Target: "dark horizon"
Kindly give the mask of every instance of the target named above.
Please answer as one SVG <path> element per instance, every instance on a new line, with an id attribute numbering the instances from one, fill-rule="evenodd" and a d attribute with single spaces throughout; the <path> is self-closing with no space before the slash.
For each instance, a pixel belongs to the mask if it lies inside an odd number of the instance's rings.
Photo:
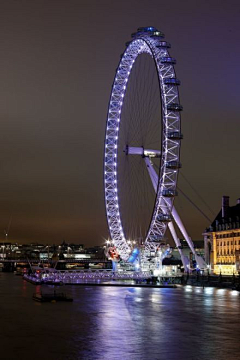
<path id="1" fill-rule="evenodd" d="M 184 110 L 182 114 L 182 131 L 184 135 L 181 150 L 181 161 L 183 165 L 179 179 L 179 187 L 213 220 L 221 208 L 221 195 L 229 195 L 231 207 L 240 196 L 238 163 L 237 159 L 240 149 L 237 133 L 239 122 L 239 48 L 240 27 L 239 23 L 240 5 L 238 1 L 229 1 L 220 5 L 218 1 L 203 1 L 197 5 L 191 3 L 174 1 L 168 4 L 153 0 L 150 5 L 143 0 L 121 1 L 51 1 L 31 2 L 27 0 L 22 2 L 8 1 L 1 4 L 1 42 L 3 51 L 1 57 L 1 98 L 0 159 L 1 167 L 0 190 L 0 243 L 5 241 L 5 230 L 9 229 L 8 242 L 35 243 L 83 243 L 86 247 L 103 244 L 108 235 L 104 204 L 103 183 L 103 156 L 105 125 L 109 98 L 116 67 L 126 42 L 138 27 L 152 25 L 165 33 L 166 40 L 172 44 L 171 55 L 177 59 L 176 72 L 181 81 L 180 96 Z M 199 240 L 209 223 L 182 195 L 176 199 L 175 205 L 192 239 Z M 191 183 L 190 187 L 184 177 Z"/>

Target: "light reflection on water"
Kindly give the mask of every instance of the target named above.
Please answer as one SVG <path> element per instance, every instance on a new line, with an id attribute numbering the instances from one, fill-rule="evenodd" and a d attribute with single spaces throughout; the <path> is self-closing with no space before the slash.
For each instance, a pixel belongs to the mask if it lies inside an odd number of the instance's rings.
<path id="1" fill-rule="evenodd" d="M 178 360 L 185 359 L 204 360 L 225 359 L 234 360 L 239 358 L 239 318 L 240 312 L 238 292 L 220 289 L 194 287 L 188 286 L 175 289 L 133 288 L 77 286 L 60 287 L 58 291 L 65 291 L 74 298 L 74 303 L 37 303 L 32 300 L 32 293 L 41 290 L 40 286 L 36 287 L 11 274 L 0 273 L 0 299 L 1 319 L 0 336 L 1 342 L 0 359 L 49 359 L 58 360 L 93 359 L 120 360 L 127 359 L 140 360 L 149 359 Z M 41 289 L 47 292 L 53 292 L 53 287 L 45 287 Z"/>

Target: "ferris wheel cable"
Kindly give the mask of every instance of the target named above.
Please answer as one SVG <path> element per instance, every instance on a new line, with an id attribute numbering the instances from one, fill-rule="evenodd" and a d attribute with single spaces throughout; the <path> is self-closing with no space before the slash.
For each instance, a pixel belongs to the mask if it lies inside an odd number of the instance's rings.
<path id="1" fill-rule="evenodd" d="M 149 143 L 151 138 L 156 138 L 156 134 L 155 129 L 157 129 L 158 126 L 159 128 L 159 122 L 154 121 L 154 120 L 157 116 L 157 109 L 160 105 L 160 101 L 159 103 L 152 102 L 152 104 L 149 104 L 149 114 L 145 115 L 145 119 L 143 119 L 147 122 L 146 133 L 146 137 L 147 143 Z"/>
<path id="2" fill-rule="evenodd" d="M 136 163 L 135 159 L 131 158 L 132 161 L 131 162 L 127 160 L 128 163 L 126 167 L 127 168 L 126 171 L 127 177 L 126 175 L 125 180 L 123 178 L 122 182 L 123 180 L 122 186 L 125 185 L 125 182 L 127 180 L 131 187 L 136 186 L 133 184 L 134 183 L 129 181 L 131 177 L 133 179 L 138 179 L 138 168 Z M 140 160 L 138 159 L 137 159 L 138 161 Z M 130 193 L 131 195 L 131 192 Z"/>
<path id="3" fill-rule="evenodd" d="M 146 188 L 147 190 L 147 185 L 144 184 L 148 184 L 149 179 L 146 179 L 146 171 L 143 165 L 142 168 L 142 177 L 143 181 L 140 188 L 140 185 L 139 187 L 139 191 L 137 194 L 137 198 L 142 200 L 141 202 L 140 200 L 139 215 L 140 216 L 142 210 L 143 216 L 145 218 L 146 218 L 147 208 L 146 209 L 147 204 L 149 209 L 149 206 L 150 208 L 148 199 L 149 197 L 149 188 L 147 192 Z M 138 159 L 142 162 L 142 158 Z M 138 177 L 140 178 L 138 172 Z"/>
<path id="4" fill-rule="evenodd" d="M 155 75 L 153 71 L 152 72 L 150 75 L 151 77 L 150 84 L 151 85 L 147 84 L 147 78 L 145 81 L 145 86 L 150 87 L 150 88 L 151 90 L 147 92 L 147 96 L 146 101 L 147 103 L 145 108 L 144 119 L 147 123 L 146 132 L 147 135 L 149 132 L 149 124 L 151 124 L 151 121 L 149 121 L 152 116 L 152 113 L 151 108 L 153 107 L 154 103 L 152 100 L 151 102 L 152 98 L 154 82 Z M 147 71 L 145 73 L 147 76 Z M 149 71 L 150 73 L 150 70 L 148 66 Z M 151 60 L 152 62 L 152 59 Z"/>
<path id="5" fill-rule="evenodd" d="M 148 139 L 148 144 L 151 143 L 151 138 L 153 141 L 156 136 L 156 133 L 159 126 L 159 124 L 155 123 L 156 124 L 152 125 L 153 120 L 152 122 L 149 121 L 150 124 L 151 122 L 149 129 L 149 133 L 147 134 L 149 134 Z M 151 111 L 154 112 L 155 108 L 154 110 L 153 107 Z M 158 142 L 159 143 L 160 143 L 159 139 Z M 156 106 L 155 107 L 156 109 Z"/>
<path id="6" fill-rule="evenodd" d="M 136 164 L 133 165 L 135 166 L 131 166 L 130 171 L 127 173 L 129 178 L 131 178 L 130 185 L 129 193 L 131 202 L 134 201 L 134 192 L 137 192 L 137 196 L 135 196 L 135 198 L 140 199 L 140 195 L 142 195 L 139 193 L 140 189 L 138 185 L 137 185 L 139 173 L 136 173 Z M 128 213 L 130 212 L 130 208 L 127 210 L 129 210 Z M 137 210 L 139 207 L 140 206 L 137 206 Z M 141 160 L 140 158 L 139 160 Z"/>
<path id="7" fill-rule="evenodd" d="M 150 144 L 156 143 L 157 144 L 156 149 L 157 151 L 160 147 L 161 149 L 161 143 L 158 139 L 158 141 L 154 141 L 154 139 L 156 135 L 155 135 L 157 132 L 157 123 L 155 126 L 151 128 L 152 133 L 153 135 L 149 138 L 148 142 L 148 146 Z"/>
<path id="8" fill-rule="evenodd" d="M 151 118 L 154 119 L 155 119 L 160 116 L 159 111 L 159 106 L 161 106 L 161 102 L 159 101 L 160 102 L 152 103 L 152 104 L 149 110 L 149 111 L 152 115 Z M 147 132 L 147 136 L 152 136 L 156 134 L 152 130 L 158 126 L 159 126 L 159 121 L 149 121 L 148 123 Z"/>
<path id="9" fill-rule="evenodd" d="M 197 195 L 209 210 L 212 214 L 212 215 L 216 216 L 215 215 L 214 211 L 211 208 L 202 197 L 197 191 L 191 184 L 189 180 L 186 178 L 187 177 L 183 175 L 183 174 L 181 170 L 180 174 L 183 178 L 188 184 L 191 188 Z"/>
<path id="10" fill-rule="evenodd" d="M 198 210 L 211 224 L 212 220 L 196 205 L 179 187 L 178 185 L 177 188 L 182 195 Z"/>
<path id="11" fill-rule="evenodd" d="M 139 115 L 140 123 L 142 122 L 141 121 L 145 116 L 145 112 L 147 108 L 147 96 L 145 99 L 146 106 L 144 109 L 142 106 L 142 94 L 145 93 L 146 79 L 146 74 L 148 70 L 146 68 L 146 62 L 142 62 L 141 60 L 144 55 L 140 55 L 138 60 L 135 60 L 139 62 L 139 66 L 140 70 L 143 66 L 143 69 L 139 71 L 144 75 L 140 77 L 136 76 L 136 79 L 139 80 L 140 84 L 139 88 L 137 88 L 138 107 L 138 108 L 140 111 Z M 141 127 L 141 123 L 140 125 Z"/>
<path id="12" fill-rule="evenodd" d="M 142 202 L 141 207 L 141 208 L 144 207 Z M 143 172 L 145 170 L 143 167 Z M 144 191 L 145 189 L 147 187 L 144 187 Z M 132 192 L 133 191 L 129 192 L 132 193 Z M 140 193 L 140 195 L 141 195 L 141 194 Z M 139 195 L 138 194 L 138 196 L 139 196 Z M 146 209 L 146 206 L 145 207 Z"/>
<path id="13" fill-rule="evenodd" d="M 129 173 L 133 178 L 130 183 L 131 187 L 130 186 L 130 191 L 131 201 L 133 201 L 134 197 L 138 199 L 145 199 L 144 201 L 140 202 L 140 204 L 136 206 L 138 210 L 137 214 L 138 218 L 141 213 L 141 209 L 146 208 L 146 203 L 150 209 L 149 202 L 146 201 L 147 197 L 146 186 L 143 187 L 143 190 L 137 183 L 139 179 L 140 179 L 138 169 L 135 163 L 135 166 L 131 168 L 131 173 Z M 142 171 L 145 177 L 146 178 L 146 173 L 145 166 L 141 166 Z M 143 165 L 142 162 L 142 158 L 140 157 L 136 159 L 139 164 Z M 145 181 L 144 179 L 144 184 L 148 182 L 146 181 L 150 179 L 146 179 Z M 135 192 L 138 194 L 136 196 L 132 193 Z"/>
<path id="14" fill-rule="evenodd" d="M 136 106 L 132 108 L 134 112 L 135 117 L 135 121 L 138 121 L 138 125 L 139 125 L 139 122 L 142 117 L 142 110 L 140 97 L 142 90 L 143 86 L 143 82 L 142 77 L 134 76 L 134 68 L 133 71 L 131 75 L 132 75 L 132 78 L 130 76 L 130 82 L 133 78 L 133 82 L 132 86 L 133 90 L 132 92 L 129 88 L 131 101 L 129 102 L 131 107 L 132 102 L 133 103 L 136 103 Z M 139 65 L 140 68 L 142 64 L 138 62 L 136 65 Z M 136 127 L 138 128 L 140 126 Z M 144 75 L 144 70 L 143 73 Z M 132 126 L 134 125 L 133 123 Z"/>
<path id="15" fill-rule="evenodd" d="M 186 195 L 179 187 L 178 185 L 177 188 L 184 196 L 199 212 L 211 223 L 212 221 L 197 205 L 189 198 L 190 197 Z"/>
<path id="16" fill-rule="evenodd" d="M 135 78 L 139 81 L 140 85 L 137 89 L 136 96 L 137 94 L 137 108 L 139 112 L 138 114 L 139 118 L 138 117 L 139 123 L 139 125 L 137 129 L 136 128 L 137 132 L 141 126 L 142 119 L 144 118 L 144 110 L 147 110 L 142 107 L 141 99 L 142 95 L 145 91 L 145 85 L 146 63 L 143 63 L 143 71 L 142 69 L 143 76 L 140 77 L 136 76 Z M 140 56 L 139 58 L 140 66 L 139 65 L 140 69 L 142 67 L 141 58 Z"/>
<path id="17" fill-rule="evenodd" d="M 151 98 L 154 91 L 152 88 L 153 82 L 151 78 L 151 90 L 147 92 L 147 95 L 144 99 L 147 105 L 144 107 L 145 113 L 141 112 L 136 115 L 137 120 L 141 119 L 140 120 L 140 121 L 136 127 L 137 131 L 134 135 L 137 137 L 137 132 L 141 132 L 142 126 L 146 124 L 147 122 L 147 125 L 151 124 L 151 121 L 145 121 L 149 118 L 149 114 L 151 114 L 151 106 L 153 107 L 154 103 L 151 105 Z M 141 92 L 143 92 L 143 88 L 144 90 L 146 86 L 146 77 L 148 77 L 148 72 L 145 70 L 141 73 L 146 74 L 144 81 L 141 82 L 141 87 L 137 86 L 137 91 L 133 94 L 138 96 L 136 96 L 137 102 L 137 109 L 138 111 L 142 109 L 141 105 L 141 101 L 139 93 L 139 87 Z M 135 77 L 136 81 L 140 82 L 139 77 Z M 152 79 L 155 75 L 152 71 Z M 148 134 L 148 130 L 144 133 Z M 131 97 L 131 104 L 133 102 Z M 158 104 L 154 106 L 157 107 Z"/>

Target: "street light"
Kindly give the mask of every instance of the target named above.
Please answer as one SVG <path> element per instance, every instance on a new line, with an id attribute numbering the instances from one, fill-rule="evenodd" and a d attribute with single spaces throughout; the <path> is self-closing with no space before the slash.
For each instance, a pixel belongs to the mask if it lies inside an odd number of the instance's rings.
<path id="1" fill-rule="evenodd" d="M 4 260 L 5 255 L 4 257 L 5 253 L 5 245 L 3 245 L 1 246 L 2 250 L 2 257 Z"/>

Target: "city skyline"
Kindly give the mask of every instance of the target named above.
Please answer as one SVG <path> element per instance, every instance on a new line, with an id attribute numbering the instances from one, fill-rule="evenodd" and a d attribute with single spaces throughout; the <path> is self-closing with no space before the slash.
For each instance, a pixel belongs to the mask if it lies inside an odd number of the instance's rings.
<path id="1" fill-rule="evenodd" d="M 183 165 L 179 178 L 179 187 L 213 220 L 220 209 L 222 195 L 229 195 L 232 206 L 240 196 L 238 182 L 237 155 L 240 149 L 237 139 L 238 113 L 237 85 L 239 77 L 238 67 L 239 19 L 240 5 L 236 0 L 219 6 L 217 1 L 203 2 L 197 7 L 193 4 L 174 2 L 161 6 L 160 1 L 151 1 L 151 7 L 143 1 L 126 2 L 92 1 L 88 3 L 72 1 L 31 3 L 27 1 L 23 3 L 9 2 L 2 5 L 1 40 L 4 50 L 1 59 L 1 127 L 0 156 L 1 168 L 0 191 L 1 195 L 0 242 L 5 241 L 5 231 L 9 228 L 8 241 L 58 243 L 64 239 L 69 243 L 83 243 L 87 246 L 100 245 L 108 235 L 104 204 L 103 185 L 103 156 L 105 123 L 110 92 L 119 57 L 132 33 L 140 26 L 153 25 L 165 33 L 166 39 L 173 45 L 169 53 L 178 60 L 176 67 L 177 75 L 181 79 L 180 96 L 184 110 L 182 114 L 182 131 L 184 135 L 181 151 L 181 161 Z M 210 223 L 180 194 L 175 203 L 190 236 L 194 239 L 201 239 L 201 235 Z M 213 211 L 207 207 L 194 192 L 193 187 Z"/>

